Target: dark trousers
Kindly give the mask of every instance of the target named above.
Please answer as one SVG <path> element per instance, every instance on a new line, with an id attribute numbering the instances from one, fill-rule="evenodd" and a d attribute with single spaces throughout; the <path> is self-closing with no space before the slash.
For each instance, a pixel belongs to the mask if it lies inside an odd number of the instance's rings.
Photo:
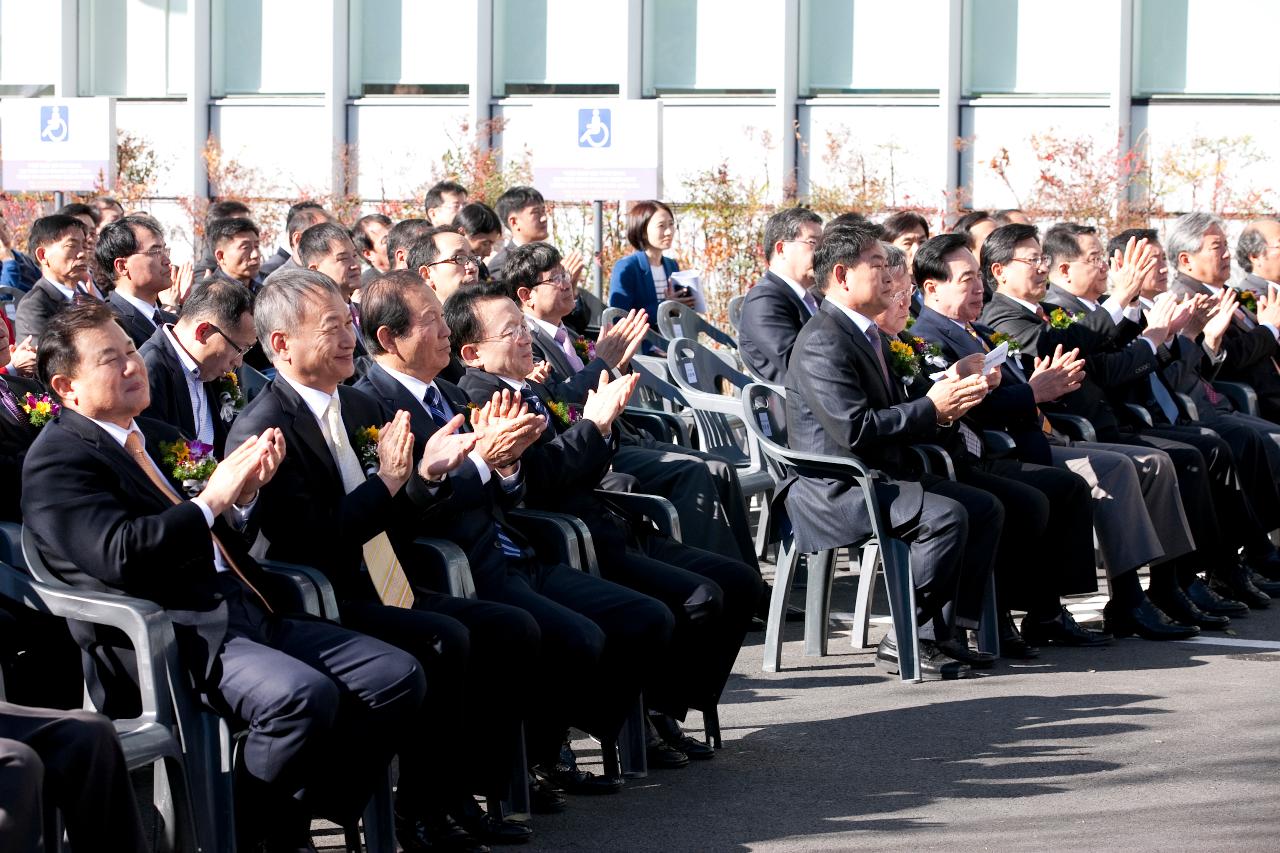
<path id="1" fill-rule="evenodd" d="M 250 820 L 274 818 L 274 812 L 300 814 L 299 802 L 309 811 L 342 817 L 358 814 L 410 725 L 415 726 L 427 685 L 421 668 L 411 655 L 377 639 L 323 621 L 268 618 L 241 596 L 228 595 L 230 618 L 226 643 L 216 659 L 207 700 L 213 708 L 249 724 L 243 750 L 246 789 L 238 799 L 251 810 Z"/>
<path id="2" fill-rule="evenodd" d="M 1280 494 L 1277 490 L 1280 479 L 1280 426 L 1240 412 L 1216 413 L 1201 424 L 1214 431 L 1229 445 L 1240 480 L 1240 486 L 1247 499 L 1257 528 L 1247 533 L 1249 537 L 1245 544 L 1252 553 L 1259 549 L 1269 549 L 1270 545 L 1265 533 L 1280 526 Z"/>
<path id="3" fill-rule="evenodd" d="M 125 761 L 112 723 L 104 716 L 84 711 L 67 711 L 19 706 L 0 701 L 0 849 L 12 853 L 25 853 L 58 848 L 55 839 L 42 839 L 44 824 L 43 809 L 47 807 L 60 809 L 73 850 L 106 849 L 144 853 L 148 848 Z"/>
<path id="4" fill-rule="evenodd" d="M 527 561 L 509 562 L 504 573 L 484 572 L 476 574 L 477 592 L 481 599 L 512 605 L 527 611 L 538 625 L 542 638 L 542 664 L 537 671 L 538 692 L 527 729 L 527 745 L 531 763 L 555 762 L 566 726 L 575 725 L 602 739 L 615 738 L 630 707 L 645 684 L 653 682 L 652 673 L 658 661 L 663 660 L 674 628 L 674 616 L 661 602 L 611 582 L 560 564 L 539 564 Z"/>
<path id="5" fill-rule="evenodd" d="M 641 534 L 636 546 L 628 547 L 619 559 L 601 559 L 601 570 L 606 578 L 659 600 L 675 615 L 675 626 L 666 662 L 659 669 L 657 682 L 644 686 L 647 707 L 683 720 L 689 708 L 706 709 L 714 707 L 727 680 L 752 619 L 763 584 L 757 571 L 736 559 L 705 551 L 657 534 Z"/>
<path id="6" fill-rule="evenodd" d="M 976 628 L 980 620 L 983 598 L 996 561 L 1006 511 L 1000 501 L 989 492 L 958 482 L 926 475 L 921 481 L 926 490 L 926 510 L 929 495 L 948 498 L 957 503 L 963 510 L 964 524 L 967 532 L 957 565 L 952 603 L 941 610 L 940 615 L 951 627 Z M 912 568 L 916 575 L 918 592 L 922 586 L 919 571 L 922 564 L 912 543 Z M 930 637 L 923 628 L 919 635 L 929 639 L 945 639 L 950 633 Z M 929 594 L 932 598 L 935 591 L 929 589 Z"/>
<path id="7" fill-rule="evenodd" d="M 509 762 L 532 689 L 532 674 L 539 658 L 540 632 L 531 616 L 518 608 L 415 589 L 414 608 L 406 610 L 369 602 L 344 602 L 343 623 L 406 651 L 418 660 L 427 677 L 427 692 L 419 724 L 412 726 L 400 751 L 397 807 L 407 816 L 432 808 L 443 809 L 476 791 L 505 797 L 510 780 Z"/>
<path id="8" fill-rule="evenodd" d="M 1005 521 L 996 558 L 996 573 L 999 602 L 1003 608 L 1056 614 L 1060 596 L 1093 592 L 1097 589 L 1092 529 L 1093 513 L 1089 487 L 1083 478 L 1066 470 L 1007 460 L 988 460 L 979 469 L 961 465 L 956 474 L 962 482 L 994 495 L 1004 507 Z M 1037 554 L 1037 559 L 1028 561 L 1027 554 Z"/>

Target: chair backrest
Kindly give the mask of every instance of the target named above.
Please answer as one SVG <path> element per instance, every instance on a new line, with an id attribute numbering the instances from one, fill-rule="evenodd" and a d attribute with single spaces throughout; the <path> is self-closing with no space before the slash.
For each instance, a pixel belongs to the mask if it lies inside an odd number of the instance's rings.
<path id="1" fill-rule="evenodd" d="M 670 411 L 680 408 L 688 408 L 689 404 L 680 389 L 670 383 L 666 360 L 655 357 L 635 355 L 631 361 L 632 370 L 641 377 L 633 402 L 640 407 Z"/>
<path id="2" fill-rule="evenodd" d="M 610 307 L 602 311 L 600 323 L 602 329 L 610 327 L 626 316 L 627 312 L 620 308 Z M 669 341 L 657 331 L 651 327 L 647 333 L 644 342 L 652 347 L 665 351 Z"/>
<path id="3" fill-rule="evenodd" d="M 26 563 L 23 553 L 23 546 L 22 541 L 23 529 L 21 525 L 11 522 L 0 522 L 0 561 L 21 570 L 26 570 Z"/>
<path id="4" fill-rule="evenodd" d="M 269 382 L 268 378 L 262 373 L 248 364 L 242 364 L 240 370 L 240 384 L 246 403 L 254 399 Z"/>
<path id="5" fill-rule="evenodd" d="M 0 286 L 0 304 L 11 319 L 16 318 L 16 310 L 18 302 L 25 296 L 26 292 L 18 288 L 10 286 Z"/>
<path id="6" fill-rule="evenodd" d="M 686 337 L 696 340 L 699 334 L 705 335 L 712 340 L 736 350 L 737 342 L 732 336 L 707 321 L 692 308 L 674 300 L 666 300 L 659 304 L 657 321 L 659 329 L 664 336 L 670 339 Z"/>
<path id="7" fill-rule="evenodd" d="M 577 296 L 587 311 L 586 324 L 590 327 L 599 328 L 602 321 L 602 316 L 607 307 L 603 301 L 588 289 L 580 287 L 577 290 Z"/>
<path id="8" fill-rule="evenodd" d="M 732 298 L 728 305 L 728 320 L 735 333 L 741 335 L 740 323 L 746 296 L 744 295 L 739 295 Z"/>
<path id="9" fill-rule="evenodd" d="M 56 588 L 70 588 L 67 584 L 50 570 L 39 550 L 32 531 L 24 526 L 21 531 L 21 547 L 27 570 L 37 581 Z"/>
<path id="10" fill-rule="evenodd" d="M 667 365 L 670 376 L 679 387 L 694 391 L 717 394 L 726 394 L 736 397 L 754 379 L 729 364 L 708 348 L 687 337 L 678 337 L 673 339 L 667 351 Z"/>

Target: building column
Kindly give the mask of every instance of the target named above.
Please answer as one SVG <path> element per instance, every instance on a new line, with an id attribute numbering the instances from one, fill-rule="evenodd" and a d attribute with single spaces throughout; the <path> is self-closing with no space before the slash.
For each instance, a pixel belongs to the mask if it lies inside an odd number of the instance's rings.
<path id="1" fill-rule="evenodd" d="M 643 9 L 643 0 L 627 0 L 626 19 L 626 41 L 622 59 L 623 66 L 621 70 L 619 93 L 621 99 L 634 100 L 643 98 L 643 30 L 644 26 Z"/>
<path id="2" fill-rule="evenodd" d="M 189 169 L 190 193 L 194 198 L 205 198 L 208 193 L 208 175 L 203 153 L 210 131 L 211 71 L 211 0 L 189 0 L 189 17 L 191 28 L 188 50 L 191 69 L 191 83 L 186 100 L 187 113 L 191 136 Z"/>
<path id="3" fill-rule="evenodd" d="M 475 39 L 475 62 L 470 76 L 468 92 L 468 121 L 480 146 L 487 146 L 490 135 L 478 132 L 492 119 L 493 83 L 493 44 L 494 40 L 493 25 L 493 0 L 474 0 L 471 5 L 475 12 L 474 25 L 471 30 Z"/>
<path id="4" fill-rule="evenodd" d="M 1121 154 L 1127 151 L 1133 142 L 1130 135 L 1133 79 L 1133 56 L 1134 0 L 1119 0 L 1113 14 L 1118 29 L 1117 60 L 1117 69 L 1110 98 L 1110 107 Z"/>
<path id="5" fill-rule="evenodd" d="M 79 63 L 78 40 L 78 19 L 77 0 L 62 0 L 57 8 L 58 20 L 58 48 L 60 55 L 59 70 L 54 83 L 54 96 L 64 98 L 78 96 L 78 71 Z"/>
<path id="6" fill-rule="evenodd" d="M 780 200 L 788 199 L 796 194 L 798 141 L 796 137 L 798 89 L 799 39 L 799 0 L 783 0 L 778 5 L 779 18 L 774 27 L 765 30 L 782 33 L 782 50 L 775 53 L 782 64 L 775 68 L 776 92 L 774 119 L 771 123 L 776 145 L 773 157 L 782 185 L 774 194 Z"/>
<path id="7" fill-rule="evenodd" d="M 331 130 L 331 193 L 335 198 L 343 195 L 355 188 L 349 186 L 346 159 L 348 136 L 348 102 L 350 81 L 349 10 L 349 0 L 332 0 L 330 41 L 331 67 L 325 94 L 325 105 L 329 115 Z"/>
<path id="8" fill-rule="evenodd" d="M 960 133 L 960 118 L 962 79 L 962 59 L 964 47 L 963 28 L 963 0 L 947 0 L 947 42 L 941 58 L 944 64 L 939 93 L 939 153 L 944 163 L 944 200 L 939 214 L 945 223 L 951 201 L 962 188 L 960 184 L 960 153 L 956 143 Z"/>

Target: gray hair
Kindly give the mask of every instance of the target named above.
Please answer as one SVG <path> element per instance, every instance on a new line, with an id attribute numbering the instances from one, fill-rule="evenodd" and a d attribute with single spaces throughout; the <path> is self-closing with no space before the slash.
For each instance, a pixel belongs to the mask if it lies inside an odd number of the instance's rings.
<path id="1" fill-rule="evenodd" d="M 1251 223 L 1244 230 L 1238 240 L 1235 255 L 1235 260 L 1242 269 L 1249 273 L 1253 273 L 1253 264 L 1251 258 L 1264 253 L 1268 247 L 1265 236 Z"/>
<path id="2" fill-rule="evenodd" d="M 886 266 L 889 270 L 903 272 L 907 271 L 907 259 L 905 251 L 899 247 L 891 243 L 881 241 L 881 244 L 885 251 L 887 257 Z"/>
<path id="3" fill-rule="evenodd" d="M 314 297 L 332 294 L 342 298 L 342 294 L 337 284 L 325 274 L 304 268 L 278 270 L 256 295 L 254 305 L 254 324 L 256 333 L 265 353 L 274 363 L 274 355 L 270 343 L 270 336 L 273 331 L 295 329 L 302 321 L 306 312 L 308 302 Z"/>
<path id="4" fill-rule="evenodd" d="M 1195 254 L 1201 249 L 1206 232 L 1214 225 L 1224 229 L 1223 220 L 1210 212 L 1192 212 L 1183 215 L 1173 222 L 1168 231 L 1164 242 L 1166 253 L 1172 267 L 1177 270 L 1179 253 Z"/>

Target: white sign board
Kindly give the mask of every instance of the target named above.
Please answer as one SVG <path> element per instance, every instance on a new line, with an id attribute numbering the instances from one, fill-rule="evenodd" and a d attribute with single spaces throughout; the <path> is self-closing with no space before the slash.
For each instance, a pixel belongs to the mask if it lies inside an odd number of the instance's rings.
<path id="1" fill-rule="evenodd" d="M 547 199 L 565 201 L 618 200 L 641 200 L 661 197 L 659 182 L 661 126 L 660 102 L 653 100 L 635 101 L 602 98 L 577 100 L 557 100 L 537 103 L 530 108 L 531 142 L 534 184 Z"/>
<path id="2" fill-rule="evenodd" d="M 9 192 L 34 191 L 90 192 L 102 181 L 108 188 L 115 183 L 116 135 L 113 98 L 6 98 L 0 105 L 0 187 Z"/>

